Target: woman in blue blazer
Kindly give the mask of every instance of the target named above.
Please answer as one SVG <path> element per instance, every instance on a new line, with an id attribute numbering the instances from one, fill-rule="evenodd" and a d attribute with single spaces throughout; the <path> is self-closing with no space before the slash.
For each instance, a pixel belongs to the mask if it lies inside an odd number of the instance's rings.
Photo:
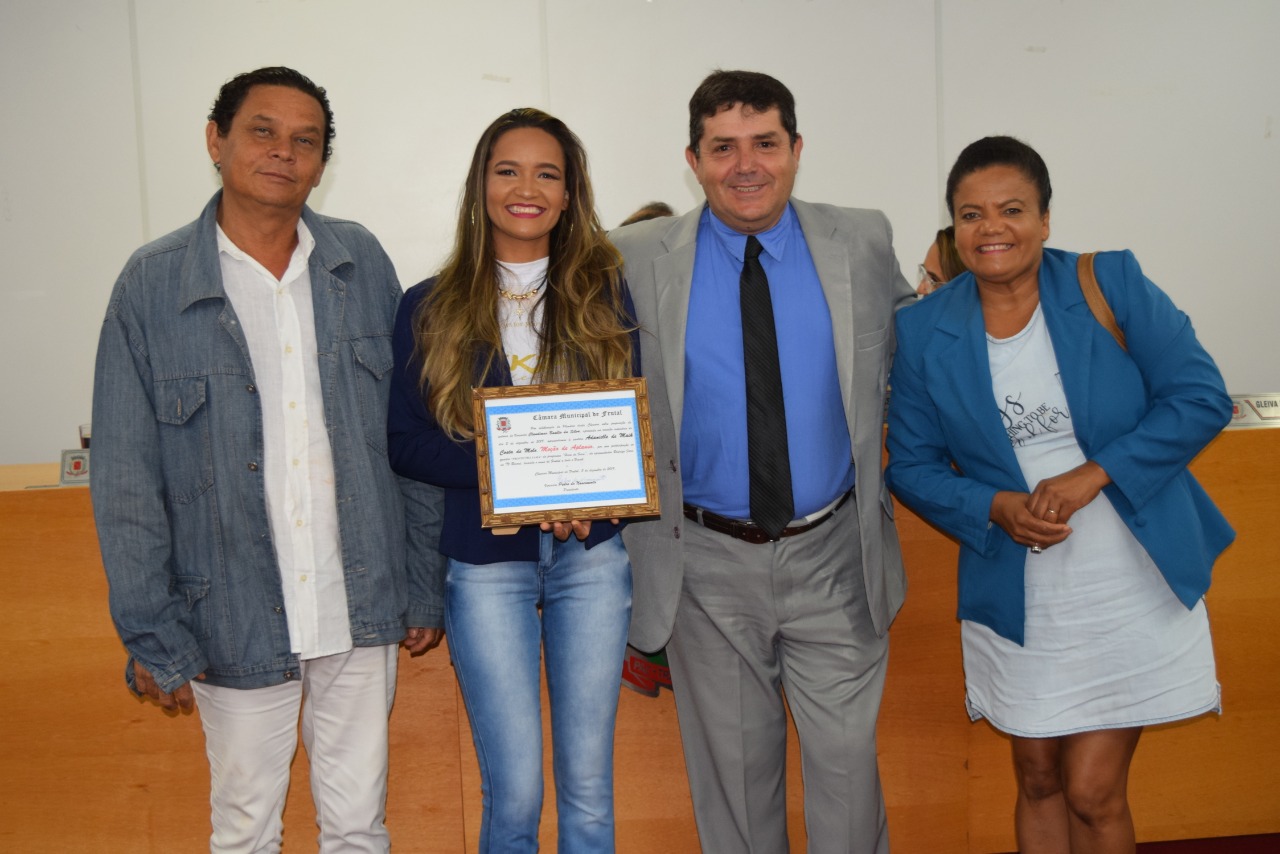
<path id="1" fill-rule="evenodd" d="M 1074 254 L 1046 248 L 1051 190 L 1047 168 L 1033 149 L 1009 137 L 988 137 L 965 148 L 948 177 L 947 194 L 960 255 L 971 271 L 899 314 L 889 416 L 887 483 L 902 502 L 960 542 L 959 603 L 969 712 L 1011 735 L 1019 795 L 1015 815 L 1020 851 L 1133 851 L 1134 833 L 1126 795 L 1127 770 L 1143 726 L 1218 711 L 1219 694 L 1204 603 L 1213 562 L 1235 535 L 1186 466 L 1229 420 L 1232 407 L 1219 371 L 1196 339 L 1189 319 L 1146 277 L 1129 251 L 1096 255 L 1096 277 L 1126 339 L 1127 350 L 1096 320 L 1081 292 Z"/>
<path id="2" fill-rule="evenodd" d="M 389 458 L 396 473 L 445 487 L 446 499 L 440 549 L 448 559 L 444 620 L 449 647 L 472 728 L 482 780 L 481 851 L 536 852 L 543 794 L 540 676 L 543 654 L 550 699 L 560 852 L 611 852 L 614 845 L 612 770 L 613 734 L 631 604 L 631 572 L 617 520 L 528 525 L 507 536 L 482 528 L 471 387 L 630 377 L 638 370 L 639 343 L 620 258 L 597 221 L 582 143 L 561 121 L 536 109 L 516 109 L 491 122 L 476 146 L 463 195 L 454 250 L 439 275 L 410 289 L 400 306 L 393 335 L 394 371 L 388 422 Z"/>

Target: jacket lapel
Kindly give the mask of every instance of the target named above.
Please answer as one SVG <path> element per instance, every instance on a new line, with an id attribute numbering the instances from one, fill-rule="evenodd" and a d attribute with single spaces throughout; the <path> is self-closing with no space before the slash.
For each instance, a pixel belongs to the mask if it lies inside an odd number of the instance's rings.
<path id="1" fill-rule="evenodd" d="M 654 259 L 656 310 L 659 323 L 657 331 L 668 398 L 677 437 L 681 435 L 687 318 L 696 248 L 696 238 L 703 207 L 699 207 L 678 218 L 673 226 L 662 238 L 663 245 L 669 252 Z"/>
<path id="2" fill-rule="evenodd" d="M 942 381 L 929 384 L 939 401 L 939 410 L 962 419 L 963 423 L 950 425 L 956 434 L 968 436 L 984 445 L 986 453 L 978 452 L 977 457 L 997 460 L 999 468 L 1019 483 L 1023 481 L 1021 470 L 1002 422 L 993 392 L 984 321 L 975 283 L 970 275 L 947 285 L 954 289 L 948 311 L 941 315 L 925 353 L 929 372 L 937 372 Z"/>
<path id="3" fill-rule="evenodd" d="M 854 318 L 855 311 L 848 240 L 836 240 L 837 224 L 815 207 L 799 200 L 791 199 L 822 287 L 830 316 L 841 392 L 851 437 L 854 433 L 853 415 L 856 337 Z"/>
<path id="4" fill-rule="evenodd" d="M 338 272 L 343 265 L 352 263 L 351 255 L 344 245 L 334 236 L 325 221 L 305 206 L 301 215 L 315 242 L 309 262 L 314 313 L 314 320 L 318 351 L 322 356 L 336 353 L 343 334 L 342 326 L 345 316 L 346 278 L 350 278 L 350 270 Z M 322 371 L 326 369 L 326 363 L 321 359 Z M 333 371 L 332 362 L 327 369 Z"/>
<path id="5" fill-rule="evenodd" d="M 1060 258 L 1046 251 L 1040 272 L 1040 301 L 1058 365 L 1059 375 L 1066 396 L 1077 441 L 1087 454 L 1089 449 L 1090 397 L 1092 342 L 1099 327 L 1084 299 L 1074 267 L 1075 254 Z"/>

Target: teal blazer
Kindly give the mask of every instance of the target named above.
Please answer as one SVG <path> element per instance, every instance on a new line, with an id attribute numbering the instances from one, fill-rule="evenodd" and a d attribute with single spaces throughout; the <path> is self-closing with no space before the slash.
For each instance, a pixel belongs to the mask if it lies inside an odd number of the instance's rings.
<path id="1" fill-rule="evenodd" d="M 1144 274 L 1129 251 L 1098 253 L 1094 265 L 1099 284 L 1127 339 L 1127 353 L 1095 319 L 1084 300 L 1076 272 L 1077 254 L 1046 248 L 1039 274 L 1040 303 L 1057 359 L 1077 439 L 1087 458 L 1101 465 L 1113 482 L 1102 491 L 1184 605 L 1191 609 L 1208 590 L 1213 561 L 1234 538 L 1234 531 L 1186 467 L 1230 420 L 1232 404 L 1215 363 L 1197 340 L 1189 319 Z M 990 504 L 998 490 L 1028 491 L 995 403 L 983 319 L 975 278 L 968 272 L 929 297 L 897 313 L 898 349 L 890 380 L 887 485 L 904 504 L 960 542 L 958 617 L 988 626 L 1001 635 L 1022 645 L 1025 615 L 1024 566 L 1027 551 L 990 520 Z"/>

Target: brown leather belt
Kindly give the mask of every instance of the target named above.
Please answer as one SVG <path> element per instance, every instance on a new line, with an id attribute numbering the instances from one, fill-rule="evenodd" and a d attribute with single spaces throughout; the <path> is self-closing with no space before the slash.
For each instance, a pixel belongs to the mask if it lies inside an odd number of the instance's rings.
<path id="1" fill-rule="evenodd" d="M 687 503 L 683 507 L 685 517 L 711 530 L 754 544 L 763 544 L 773 541 L 765 531 L 756 525 L 722 516 Z M 804 533 L 817 527 L 829 519 L 847 502 L 854 490 L 849 489 L 830 510 L 818 518 L 802 525 L 784 528 L 781 532 L 779 538 L 791 537 Z"/>

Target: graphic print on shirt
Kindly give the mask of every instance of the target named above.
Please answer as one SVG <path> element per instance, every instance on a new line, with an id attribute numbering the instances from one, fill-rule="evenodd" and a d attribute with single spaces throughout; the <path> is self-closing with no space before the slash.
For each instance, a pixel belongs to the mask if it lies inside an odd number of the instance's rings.
<path id="1" fill-rule="evenodd" d="M 498 307 L 498 319 L 503 350 L 514 386 L 532 385 L 536 378 L 541 346 L 539 331 L 542 327 L 549 258 L 543 258 L 532 262 L 516 263 L 498 262 L 500 300 Z"/>
<path id="2" fill-rule="evenodd" d="M 1029 439 L 1049 433 L 1059 433 L 1070 429 L 1070 415 L 1066 408 L 1065 398 L 1061 402 L 1061 406 L 1049 400 L 1043 400 L 1033 403 L 1023 402 L 1024 392 L 1020 391 L 1012 394 L 1005 394 L 1000 406 L 1000 412 L 1006 431 L 1011 443 L 1014 447 L 1022 447 Z M 1060 388 L 1061 382 L 1059 373 L 1055 372 L 1054 377 Z"/>
<path id="3" fill-rule="evenodd" d="M 536 373 L 538 355 L 536 352 L 527 354 L 508 354 L 509 368 L 515 385 L 522 385 L 531 384 Z"/>

